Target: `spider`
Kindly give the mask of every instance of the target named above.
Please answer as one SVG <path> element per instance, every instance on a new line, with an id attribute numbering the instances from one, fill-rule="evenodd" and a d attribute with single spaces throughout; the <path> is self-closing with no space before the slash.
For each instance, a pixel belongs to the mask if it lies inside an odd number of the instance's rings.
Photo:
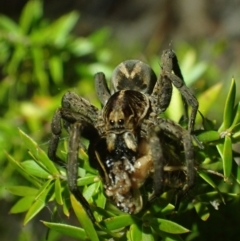
<path id="1" fill-rule="evenodd" d="M 194 123 L 198 107 L 198 101 L 185 84 L 176 57 L 172 49 L 163 51 L 161 73 L 158 79 L 152 69 L 146 64 L 138 60 L 128 60 L 117 66 L 113 72 L 109 90 L 105 76 L 102 72 L 95 74 L 95 86 L 98 97 L 102 105 L 100 110 L 85 99 L 72 92 L 67 92 L 62 99 L 62 105 L 54 114 L 51 125 L 52 135 L 49 146 L 48 155 L 51 160 L 60 165 L 66 164 L 56 155 L 62 126 L 69 132 L 69 148 L 66 165 L 69 189 L 85 209 L 91 220 L 95 223 L 95 218 L 87 202 L 78 188 L 77 184 L 78 150 L 81 145 L 81 136 L 89 140 L 88 154 L 91 165 L 98 168 L 104 183 L 105 195 L 124 212 L 135 214 L 142 210 L 144 204 L 140 189 L 148 178 L 152 176 L 153 184 L 153 193 L 148 201 L 151 202 L 163 192 L 166 179 L 164 168 L 168 163 L 168 152 L 166 143 L 167 139 L 180 141 L 184 151 L 186 167 L 186 180 L 181 192 L 182 197 L 194 184 L 195 177 L 194 160 L 194 149 L 192 141 L 192 134 L 194 130 Z M 171 120 L 158 116 L 168 108 L 172 92 L 172 84 L 178 88 L 183 97 L 183 104 L 187 103 L 193 107 L 187 130 Z"/>

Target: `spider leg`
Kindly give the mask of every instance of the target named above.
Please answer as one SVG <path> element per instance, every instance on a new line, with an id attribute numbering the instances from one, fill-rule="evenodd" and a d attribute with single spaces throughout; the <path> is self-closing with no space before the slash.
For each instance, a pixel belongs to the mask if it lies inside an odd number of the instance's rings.
<path id="1" fill-rule="evenodd" d="M 153 191 L 154 191 L 153 195 L 150 199 L 150 202 L 154 201 L 160 194 L 162 194 L 164 186 L 164 170 L 165 158 L 164 158 L 162 146 L 161 141 L 159 137 L 161 133 L 161 131 L 159 127 L 153 127 L 149 132 L 149 143 L 150 149 L 152 156 L 153 165 L 154 169 L 153 180 Z"/>
<path id="2" fill-rule="evenodd" d="M 162 62 L 163 62 L 161 75 L 170 80 L 173 85 L 179 90 L 182 96 L 183 100 L 185 116 L 188 117 L 187 112 L 186 101 L 192 108 L 191 115 L 189 120 L 188 127 L 188 128 L 191 134 L 194 130 L 194 126 L 197 113 L 199 104 L 196 98 L 191 91 L 186 85 L 183 78 L 178 62 L 176 55 L 171 49 L 168 49 L 163 52 L 162 57 Z M 174 74 L 171 72 L 174 71 Z"/>
<path id="3" fill-rule="evenodd" d="M 97 117 L 98 109 L 92 105 L 86 100 L 78 96 L 72 92 L 67 92 L 62 99 L 62 108 L 57 109 L 54 115 L 52 120 L 51 127 L 52 134 L 48 150 L 48 157 L 54 162 L 61 166 L 65 166 L 67 164 L 56 155 L 57 149 L 59 142 L 60 137 L 62 130 L 62 125 L 61 123 L 63 119 L 63 125 L 65 129 L 69 132 L 71 128 L 71 124 L 75 123 L 77 120 L 86 123 L 90 126 L 96 121 Z"/>
<path id="4" fill-rule="evenodd" d="M 95 82 L 95 86 L 98 97 L 102 105 L 105 105 L 107 101 L 110 97 L 110 93 L 109 89 L 107 85 L 106 79 L 104 73 L 100 72 L 94 75 Z"/>
<path id="5" fill-rule="evenodd" d="M 158 120 L 158 124 L 161 130 L 165 133 L 167 133 L 176 137 L 176 138 L 181 140 L 183 145 L 184 150 L 185 158 L 187 173 L 187 179 L 186 183 L 183 188 L 178 194 L 177 199 L 181 200 L 180 199 L 185 196 L 188 191 L 193 188 L 193 187 L 195 183 L 195 178 L 196 174 L 194 166 L 194 148 L 192 142 L 191 134 L 185 129 L 179 125 L 170 120 L 159 118 Z"/>
<path id="6" fill-rule="evenodd" d="M 179 77 L 181 79 L 184 84 L 185 82 L 183 76 L 181 72 L 181 70 L 179 66 L 177 57 L 175 53 L 171 50 L 168 51 L 171 51 L 173 53 L 172 60 L 172 69 L 175 75 Z M 183 113 L 184 111 L 183 115 L 185 120 L 187 121 L 189 120 L 188 111 L 188 106 L 186 100 L 183 96 L 184 95 L 181 95 L 183 104 Z"/>
<path id="7" fill-rule="evenodd" d="M 169 106 L 172 94 L 172 86 L 171 82 L 166 76 L 160 75 L 154 87 L 153 91 L 151 95 L 152 107 L 154 112 L 159 114 L 164 112 L 167 108 Z"/>
<path id="8" fill-rule="evenodd" d="M 80 124 L 82 123 L 76 122 L 77 123 L 73 124 L 70 132 L 69 143 L 69 149 L 67 157 L 67 172 L 68 182 L 69 188 L 71 192 L 81 204 L 85 210 L 91 220 L 94 222 L 96 221 L 91 210 L 89 206 L 89 204 L 82 194 L 78 188 L 77 184 L 78 172 L 78 154 L 80 138 L 80 134 L 78 133 L 82 133 L 83 129 L 83 125 Z"/>
<path id="9" fill-rule="evenodd" d="M 95 219 L 91 211 L 88 203 L 79 190 L 77 185 L 78 171 L 78 154 L 80 139 L 80 134 L 83 130 L 83 125 L 76 121 L 72 113 L 68 110 L 60 108 L 56 111 L 51 125 L 52 129 L 52 136 L 49 147 L 48 151 L 48 155 L 51 160 L 58 164 L 62 166 L 66 166 L 67 172 L 68 182 L 69 188 L 71 192 L 82 205 L 91 220 L 95 223 Z M 71 125 L 71 129 L 68 121 L 64 120 L 65 124 L 68 123 L 68 129 L 70 134 L 69 141 L 69 149 L 67 159 L 67 163 L 60 159 L 56 154 L 62 127 L 61 124 L 61 120 L 63 116 L 69 120 L 71 119 L 72 122 L 75 121 L 75 123 Z M 74 114 L 77 115 L 77 113 Z"/>
<path id="10" fill-rule="evenodd" d="M 57 150 L 61 133 L 62 126 L 61 125 L 61 110 L 59 109 L 58 108 L 53 117 L 51 125 L 52 134 L 48 150 L 48 156 L 50 159 L 51 160 L 61 166 L 65 166 L 66 164 L 63 160 L 56 155 Z"/>
<path id="11" fill-rule="evenodd" d="M 58 164 L 66 166 L 67 171 L 67 175 L 69 188 L 71 192 L 82 205 L 91 220 L 95 223 L 95 219 L 87 201 L 82 194 L 78 189 L 77 183 L 78 173 L 78 151 L 80 146 L 82 145 L 80 139 L 82 136 L 88 139 L 90 142 L 94 140 L 94 138 L 98 138 L 98 134 L 94 124 L 96 122 L 98 114 L 98 109 L 85 99 L 80 97 L 72 92 L 67 92 L 62 99 L 62 108 L 59 108 L 55 113 L 51 124 L 52 134 L 48 151 L 48 155 L 50 159 Z M 64 127 L 69 133 L 69 151 L 67 157 L 67 163 L 61 160 L 56 154 L 57 150 L 62 129 L 62 122 Z"/>
<path id="12" fill-rule="evenodd" d="M 180 92 L 182 96 L 182 98 L 186 100 L 186 101 L 192 108 L 191 115 L 189 119 L 188 128 L 191 134 L 194 130 L 194 126 L 197 113 L 199 104 L 196 98 L 191 91 L 179 77 L 171 73 L 164 73 L 167 78 L 169 78 L 174 85 Z"/>
<path id="13" fill-rule="evenodd" d="M 152 93 L 150 97 L 152 105 L 153 112 L 160 114 L 164 112 L 167 108 L 169 106 L 172 94 L 172 84 L 180 91 L 182 99 L 184 110 L 183 114 L 184 118 L 188 123 L 188 129 L 193 138 L 197 144 L 199 148 L 203 149 L 204 147 L 194 134 L 193 135 L 194 129 L 195 121 L 198 110 L 199 104 L 196 98 L 191 91 L 185 84 L 178 62 L 176 54 L 171 49 L 163 50 L 162 59 L 162 63 L 161 67 L 162 71 L 155 85 Z M 191 115 L 189 119 L 188 112 L 188 104 L 192 107 Z M 174 73 L 173 75 L 172 70 Z"/>

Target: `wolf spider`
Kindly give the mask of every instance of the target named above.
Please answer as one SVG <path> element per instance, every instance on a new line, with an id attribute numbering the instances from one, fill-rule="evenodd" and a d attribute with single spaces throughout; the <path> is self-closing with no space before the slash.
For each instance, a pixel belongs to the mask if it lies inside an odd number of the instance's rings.
<path id="1" fill-rule="evenodd" d="M 114 204 L 124 211 L 133 214 L 138 213 L 143 207 L 142 195 L 139 189 L 151 175 L 153 182 L 153 193 L 149 199 L 151 202 L 163 192 L 166 181 L 164 166 L 168 164 L 166 138 L 178 140 L 184 150 L 186 170 L 186 180 L 180 191 L 182 197 L 194 184 L 195 177 L 194 160 L 194 150 L 192 142 L 192 134 L 194 130 L 194 123 L 198 107 L 198 101 L 185 84 L 177 61 L 177 57 L 172 50 L 168 49 L 163 52 L 162 58 L 161 73 L 158 79 L 153 71 L 149 66 L 138 60 L 127 60 L 116 67 L 113 73 L 109 90 L 104 73 L 95 74 L 95 86 L 98 97 L 102 105 L 100 110 L 85 99 L 72 92 L 67 92 L 62 99 L 62 105 L 54 114 L 51 125 L 52 135 L 48 151 L 49 158 L 56 163 L 62 165 L 66 164 L 56 154 L 63 124 L 64 128 L 69 132 L 69 147 L 66 165 L 69 189 L 83 206 L 91 220 L 96 221 L 87 202 L 78 188 L 77 184 L 78 172 L 78 151 L 81 144 L 81 136 L 89 140 L 88 154 L 91 165 L 99 169 L 105 188 L 105 195 L 111 199 Z M 178 88 L 182 95 L 184 105 L 188 104 L 192 107 L 192 111 L 187 130 L 171 120 L 158 116 L 168 108 L 172 93 L 172 84 Z"/>

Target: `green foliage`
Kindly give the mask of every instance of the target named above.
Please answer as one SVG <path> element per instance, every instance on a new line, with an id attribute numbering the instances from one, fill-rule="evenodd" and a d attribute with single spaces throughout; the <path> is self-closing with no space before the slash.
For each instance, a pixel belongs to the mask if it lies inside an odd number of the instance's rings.
<path id="1" fill-rule="evenodd" d="M 29 180 L 34 188 L 30 188 L 26 186 L 20 186 L 8 188 L 9 192 L 22 197 L 11 209 L 11 213 L 26 212 L 24 220 L 24 225 L 29 222 L 50 202 L 54 201 L 61 206 L 64 214 L 69 216 L 71 206 L 79 222 L 79 226 L 66 225 L 56 222 L 42 222 L 49 228 L 68 236 L 81 240 L 107 240 L 112 237 L 118 240 L 157 240 L 160 236 L 162 240 L 183 240 L 184 235 L 186 237 L 192 227 L 186 228 L 175 219 L 173 215 L 186 216 L 195 210 L 195 217 L 191 219 L 194 224 L 198 218 L 206 222 L 211 216 L 214 211 L 213 207 L 217 210 L 219 205 L 226 204 L 231 200 L 238 198 L 238 192 L 230 192 L 233 186 L 237 187 L 240 181 L 239 176 L 240 167 L 234 164 L 235 153 L 232 150 L 232 143 L 237 142 L 240 134 L 239 128 L 236 128 L 240 125 L 239 112 L 239 103 L 235 106 L 235 99 L 236 91 L 235 82 L 233 79 L 224 109 L 223 119 L 223 123 L 218 130 L 213 129 L 214 124 L 209 120 L 203 118 L 203 129 L 198 131 L 198 139 L 204 144 L 204 150 L 199 150 L 196 146 L 198 163 L 196 167 L 199 176 L 197 186 L 197 191 L 192 198 L 192 203 L 188 200 L 184 200 L 177 215 L 173 205 L 169 202 L 172 194 L 171 190 L 163 194 L 159 200 L 155 202 L 151 208 L 133 216 L 120 211 L 109 203 L 104 196 L 102 183 L 97 172 L 89 166 L 88 159 L 85 153 L 81 149 L 79 155 L 80 161 L 78 186 L 82 191 L 84 196 L 91 205 L 97 220 L 97 224 L 92 224 L 80 203 L 69 192 L 67 184 L 65 169 L 56 167 L 48 158 L 44 151 L 27 135 L 20 130 L 20 134 L 23 140 L 25 148 L 27 148 L 32 159 L 20 162 L 8 155 L 8 159 L 23 176 Z M 180 223 L 184 223 L 183 219 L 179 219 Z M 230 181 L 233 185 L 228 185 Z M 68 202 L 70 197 L 71 203 Z"/>
<path id="2" fill-rule="evenodd" d="M 74 11 L 62 16 L 54 21 L 50 21 L 45 18 L 43 13 L 43 2 L 39 0 L 32 0 L 27 2 L 17 22 L 6 16 L 0 14 L 0 69 L 1 73 L 0 88 L 0 166 L 1 170 L 5 166 L 0 184 L 0 197 L 5 196 L 9 196 L 3 188 L 6 184 L 10 184 L 9 179 L 14 183 L 19 176 L 12 176 L 14 169 L 7 163 L 4 151 L 10 152 L 12 156 L 21 159 L 25 159 L 26 155 L 21 148 L 21 140 L 15 127 L 19 127 L 29 133 L 33 133 L 36 141 L 45 141 L 48 134 L 48 126 L 46 125 L 51 117 L 54 110 L 58 107 L 60 102 L 61 92 L 67 88 L 73 87 L 79 89 L 79 92 L 87 94 L 91 98 L 93 91 L 93 82 L 88 80 L 93 78 L 94 73 L 102 69 L 108 73 L 108 69 L 106 63 L 109 59 L 109 52 L 103 47 L 102 47 L 108 37 L 108 31 L 104 29 L 94 33 L 87 38 L 75 36 L 72 32 L 79 18 L 79 13 Z"/>
<path id="3" fill-rule="evenodd" d="M 97 48 L 103 44 L 107 36 L 106 30 L 94 34 L 88 38 L 74 36 L 71 33 L 79 18 L 79 14 L 76 12 L 69 13 L 50 23 L 44 18 L 42 2 L 37 0 L 33 0 L 28 2 L 23 10 L 18 24 L 4 15 L 0 15 L 0 44 L 2 53 L 0 59 L 0 66 L 3 68 L 4 82 L 0 91 L 1 102 L 6 104 L 16 99 L 22 99 L 31 97 L 34 93 L 41 94 L 45 94 L 49 93 L 54 94 L 58 92 L 58 86 L 64 87 L 74 85 L 78 80 L 78 78 L 83 78 L 87 74 L 92 74 L 89 66 L 100 58 L 105 59 L 101 56 L 103 51 Z M 81 70 L 86 68 L 85 73 Z"/>
<path id="4" fill-rule="evenodd" d="M 173 190 L 167 191 L 148 209 L 134 216 L 121 212 L 107 200 L 103 192 L 103 185 L 98 172 L 89 165 L 88 158 L 82 149 L 79 152 L 78 186 L 94 212 L 97 223 L 92 224 L 82 207 L 69 192 L 65 169 L 52 163 L 46 154 L 50 129 L 50 122 L 55 109 L 60 105 L 63 92 L 72 88 L 79 94 L 86 97 L 99 106 L 95 93 L 92 79 L 95 72 L 102 71 L 109 77 L 113 66 L 109 64 L 111 56 L 115 56 L 105 47 L 108 33 L 105 29 L 92 34 L 86 38 L 75 36 L 72 31 L 79 18 L 78 12 L 71 12 L 51 22 L 44 18 L 42 1 L 32 0 L 27 3 L 17 23 L 5 16 L 0 15 L 0 65 L 1 69 L 0 98 L 0 166 L 2 171 L 0 190 L 0 197 L 8 199 L 17 196 L 16 201 L 10 210 L 10 214 L 24 214 L 23 224 L 28 225 L 40 217 L 38 215 L 44 208 L 53 206 L 53 220 L 41 221 L 49 230 L 49 241 L 57 240 L 56 232 L 79 240 L 129 240 L 133 241 L 137 240 L 197 240 L 236 240 L 240 236 L 234 225 L 223 223 L 231 217 L 234 224 L 239 223 L 239 188 L 240 180 L 239 153 L 233 150 L 233 146 L 240 141 L 240 102 L 236 102 L 237 90 L 235 80 L 233 79 L 226 99 L 218 110 L 221 116 L 216 118 L 221 124 L 206 117 L 218 98 L 223 85 L 217 81 L 210 85 L 202 76 L 214 66 L 204 61 L 199 61 L 197 51 L 189 46 L 179 47 L 180 65 L 187 84 L 196 86 L 200 112 L 196 121 L 196 135 L 205 148 L 201 150 L 196 145 L 196 169 L 198 174 L 196 186 L 187 199 L 183 200 L 177 214 L 170 201 L 173 195 Z M 178 122 L 182 114 L 182 105 L 178 91 L 175 91 L 170 106 L 166 112 L 166 116 Z M 65 161 L 67 152 L 65 136 L 63 136 L 59 153 Z M 153 69 L 159 71 L 159 56 L 151 56 Z M 58 211 L 68 218 L 64 223 L 56 218 Z M 33 240 L 29 235 L 22 233 L 18 240 Z M 77 222 L 72 224 L 70 220 L 75 215 Z M 228 230 L 227 236 L 221 234 L 221 230 Z"/>

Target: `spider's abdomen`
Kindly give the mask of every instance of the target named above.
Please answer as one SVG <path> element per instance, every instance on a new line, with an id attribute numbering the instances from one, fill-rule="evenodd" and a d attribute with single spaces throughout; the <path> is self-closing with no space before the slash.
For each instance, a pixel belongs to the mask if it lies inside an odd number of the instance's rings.
<path id="1" fill-rule="evenodd" d="M 112 94 L 118 91 L 123 90 L 133 90 L 144 93 L 145 94 L 151 94 L 157 80 L 156 76 L 153 70 L 146 64 L 141 61 L 137 60 L 128 60 L 124 62 L 123 62 L 116 67 L 113 73 L 111 81 L 111 92 Z"/>

